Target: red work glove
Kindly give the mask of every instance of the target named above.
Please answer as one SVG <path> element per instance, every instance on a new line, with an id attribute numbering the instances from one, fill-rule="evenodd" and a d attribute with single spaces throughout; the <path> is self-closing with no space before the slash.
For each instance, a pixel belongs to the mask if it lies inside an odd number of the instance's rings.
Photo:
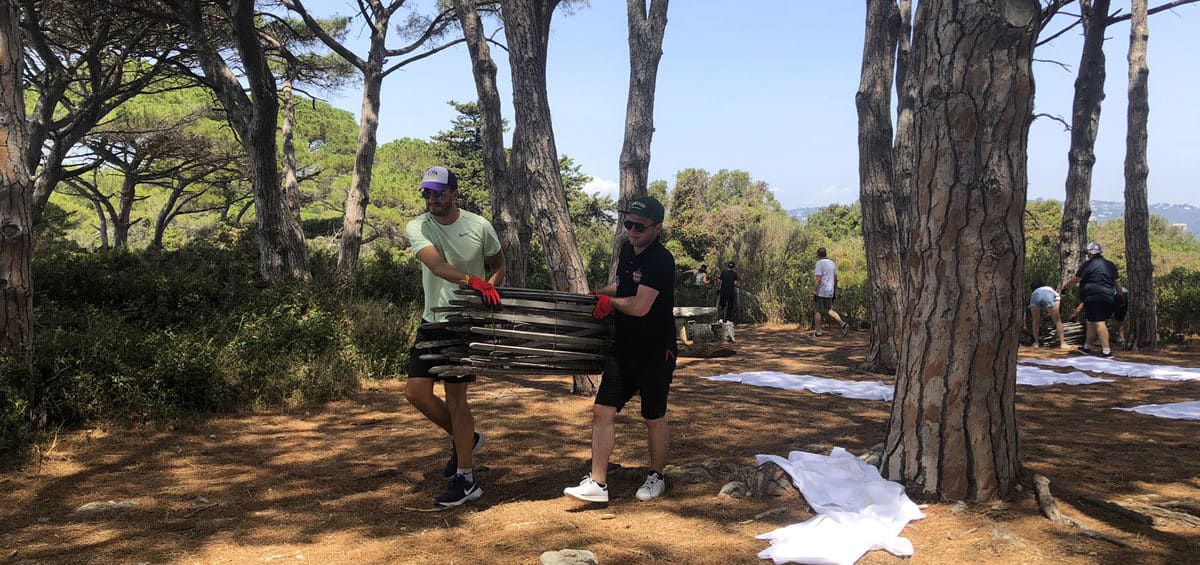
<path id="1" fill-rule="evenodd" d="M 492 284 L 477 276 L 470 276 L 467 282 L 469 287 L 479 292 L 484 303 L 493 307 L 498 307 L 501 302 L 500 296 L 498 292 Z"/>
<path id="2" fill-rule="evenodd" d="M 612 314 L 614 310 L 611 304 L 611 297 L 603 294 L 597 294 L 593 292 L 592 295 L 596 297 L 597 303 L 592 314 L 595 319 L 602 319 L 606 318 Z"/>

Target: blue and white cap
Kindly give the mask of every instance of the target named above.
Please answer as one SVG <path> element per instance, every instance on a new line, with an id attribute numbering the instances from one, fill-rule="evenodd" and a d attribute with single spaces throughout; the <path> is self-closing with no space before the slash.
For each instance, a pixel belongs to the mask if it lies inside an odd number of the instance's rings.
<path id="1" fill-rule="evenodd" d="M 1087 251 L 1088 255 L 1102 255 L 1102 249 L 1101 245 L 1097 242 L 1092 242 L 1087 245 Z"/>
<path id="2" fill-rule="evenodd" d="M 440 192 L 449 189 L 454 190 L 458 189 L 457 179 L 455 175 L 445 167 L 436 166 L 427 170 L 424 174 L 422 179 L 421 188 L 428 189 Z"/>

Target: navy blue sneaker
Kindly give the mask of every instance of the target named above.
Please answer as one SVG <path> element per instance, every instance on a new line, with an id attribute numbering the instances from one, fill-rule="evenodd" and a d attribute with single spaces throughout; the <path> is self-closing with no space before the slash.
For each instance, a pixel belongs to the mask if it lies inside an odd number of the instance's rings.
<path id="1" fill-rule="evenodd" d="M 456 450 L 452 441 L 452 449 L 450 457 L 444 469 L 444 478 L 449 479 L 453 478 L 457 474 L 458 466 L 458 462 Z M 475 432 L 473 445 L 472 454 L 476 454 L 480 452 L 485 442 L 485 437 L 482 433 Z"/>
<path id="2" fill-rule="evenodd" d="M 453 478 L 449 487 L 446 492 L 436 498 L 437 504 L 446 507 L 455 507 L 472 500 L 478 499 L 482 496 L 483 492 L 477 481 L 468 481 L 464 475 L 456 474 Z"/>

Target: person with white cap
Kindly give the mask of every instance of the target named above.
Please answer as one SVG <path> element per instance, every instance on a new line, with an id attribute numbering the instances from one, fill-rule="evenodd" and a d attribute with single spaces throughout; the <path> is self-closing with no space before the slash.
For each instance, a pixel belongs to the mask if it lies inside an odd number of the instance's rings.
<path id="1" fill-rule="evenodd" d="M 1086 335 L 1084 343 L 1078 351 L 1084 354 L 1092 354 L 1091 345 L 1096 337 L 1100 339 L 1101 350 L 1098 355 L 1105 358 L 1112 357 L 1106 320 L 1114 314 L 1118 298 L 1124 299 L 1116 266 L 1102 256 L 1102 246 L 1096 242 L 1092 242 L 1086 247 L 1088 258 L 1080 267 L 1075 275 L 1060 287 L 1059 293 L 1076 284 L 1080 285 L 1080 298 L 1084 308 L 1086 323 Z"/>
<path id="2" fill-rule="evenodd" d="M 420 360 L 420 355 L 430 350 L 416 351 L 415 344 L 458 338 L 435 325 L 447 321 L 448 314 L 434 309 L 450 306 L 450 300 L 459 298 L 454 292 L 465 285 L 479 292 L 484 303 L 493 307 L 500 306 L 500 297 L 495 287 L 505 276 L 504 260 L 496 230 L 485 218 L 457 207 L 458 183 L 454 173 L 443 167 L 431 167 L 424 175 L 419 189 L 427 210 L 406 225 L 407 236 L 414 253 L 421 262 L 424 307 L 422 321 L 409 354 L 409 364 L 405 392 L 406 399 L 431 421 L 445 431 L 451 438 L 451 453 L 443 474 L 451 482 L 447 491 L 435 499 L 439 505 L 451 507 L 479 498 L 483 492 L 472 471 L 472 457 L 483 445 L 485 437 L 477 432 L 467 396 L 468 385 L 476 380 L 475 375 L 434 375 L 431 371 L 436 362 Z M 434 383 L 439 380 L 444 384 L 445 401 L 433 394 Z"/>

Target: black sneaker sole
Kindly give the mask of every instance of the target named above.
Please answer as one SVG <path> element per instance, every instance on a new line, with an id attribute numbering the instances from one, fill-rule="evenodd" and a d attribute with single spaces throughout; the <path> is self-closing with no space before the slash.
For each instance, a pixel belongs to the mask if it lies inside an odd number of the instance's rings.
<path id="1" fill-rule="evenodd" d="M 466 492 L 462 498 L 454 501 L 436 501 L 438 505 L 449 508 L 456 507 L 470 501 L 475 500 L 481 497 L 483 493 L 482 488 L 477 485 L 471 490 Z"/>

